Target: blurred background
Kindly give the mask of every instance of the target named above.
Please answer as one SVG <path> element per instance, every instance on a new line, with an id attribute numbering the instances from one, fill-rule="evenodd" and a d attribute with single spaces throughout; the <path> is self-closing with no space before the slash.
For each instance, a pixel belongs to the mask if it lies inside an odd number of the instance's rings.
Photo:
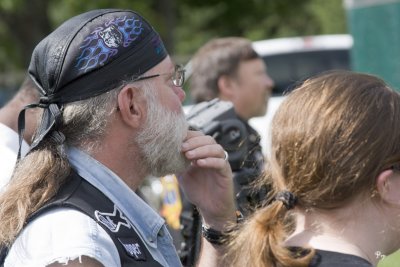
<path id="1" fill-rule="evenodd" d="M 103 8 L 123 8 L 132 9 L 140 13 L 150 21 L 161 35 L 169 52 L 178 63 L 186 64 L 197 49 L 211 38 L 227 36 L 242 36 L 254 41 L 286 37 L 334 34 L 349 34 L 355 42 L 351 47 L 350 69 L 378 74 L 394 87 L 399 89 L 400 77 L 397 73 L 400 69 L 400 32 L 396 30 L 400 21 L 400 0 L 232 0 L 121 0 L 89 0 L 85 1 L 71 0 L 0 0 L 0 107 L 17 89 L 29 63 L 32 50 L 39 41 L 61 23 L 72 16 L 92 9 Z M 281 68 L 276 74 L 271 77 L 276 79 L 285 70 Z M 281 62 L 284 67 L 286 62 Z M 275 62 L 280 62 L 278 58 Z"/>
<path id="2" fill-rule="evenodd" d="M 285 37 L 342 33 L 349 33 L 345 5 L 342 0 L 231 0 L 227 1 L 211 0 L 92 0 L 85 1 L 70 0 L 0 0 L 0 108 L 18 87 L 29 63 L 32 50 L 39 41 L 61 23 L 72 16 L 92 9 L 103 8 L 123 8 L 132 9 L 140 13 L 150 21 L 161 35 L 169 52 L 178 63 L 185 64 L 199 47 L 213 37 L 232 36 L 243 36 L 255 41 L 281 37 Z"/>

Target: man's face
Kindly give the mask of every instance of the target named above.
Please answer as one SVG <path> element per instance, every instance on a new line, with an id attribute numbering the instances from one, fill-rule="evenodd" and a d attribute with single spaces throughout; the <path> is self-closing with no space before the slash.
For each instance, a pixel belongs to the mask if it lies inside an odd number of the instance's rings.
<path id="1" fill-rule="evenodd" d="M 148 90 L 147 95 L 147 116 L 145 124 L 137 139 L 137 141 L 144 157 L 144 161 L 153 176 L 163 176 L 167 174 L 177 173 L 182 171 L 187 167 L 189 163 L 181 152 L 181 148 L 183 141 L 187 135 L 188 127 L 180 102 L 183 101 L 181 89 L 173 85 L 169 77 L 160 76 L 148 83 L 149 87 L 143 90 Z M 172 64 L 166 64 L 166 70 L 154 70 L 163 73 L 173 72 L 174 68 Z M 163 62 L 156 66 L 166 62 Z"/>
<path id="2" fill-rule="evenodd" d="M 237 114 L 243 119 L 247 120 L 253 117 L 262 116 L 264 115 L 267 109 L 267 105 L 274 83 L 272 79 L 268 76 L 264 62 L 262 59 L 251 59 L 253 60 L 242 61 L 239 65 L 237 72 L 237 76 L 231 80 L 235 85 L 234 93 L 232 101 L 235 107 Z"/>
<path id="3" fill-rule="evenodd" d="M 164 74 L 169 73 L 172 75 L 163 75 L 155 78 L 151 80 L 155 88 L 152 90 L 156 90 L 156 94 L 160 104 L 168 109 L 177 113 L 182 113 L 182 103 L 185 97 L 185 94 L 181 87 L 178 87 L 174 85 L 171 78 L 175 70 L 175 66 L 169 57 L 168 57 L 150 71 L 147 75 L 158 74 Z"/>

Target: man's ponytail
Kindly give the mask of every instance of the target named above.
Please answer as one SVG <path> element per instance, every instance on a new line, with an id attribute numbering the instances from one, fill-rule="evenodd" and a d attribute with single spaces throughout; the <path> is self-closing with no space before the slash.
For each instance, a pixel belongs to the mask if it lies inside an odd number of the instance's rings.
<path id="1" fill-rule="evenodd" d="M 70 172 L 69 164 L 66 155 L 61 154 L 55 143 L 50 139 L 38 149 L 30 153 L 18 164 L 10 181 L 6 188 L 6 192 L 0 196 L 0 217 L 3 221 L 0 225 L 0 246 L 7 246 L 12 243 L 25 224 L 28 217 L 56 194 L 61 185 Z"/>

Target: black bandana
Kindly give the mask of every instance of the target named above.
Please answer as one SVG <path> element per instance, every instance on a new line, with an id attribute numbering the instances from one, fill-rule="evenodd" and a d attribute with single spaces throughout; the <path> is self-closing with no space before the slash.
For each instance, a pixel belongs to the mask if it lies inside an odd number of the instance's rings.
<path id="1" fill-rule="evenodd" d="M 135 12 L 127 10 L 106 9 L 91 11 L 69 19 L 39 43 L 34 50 L 29 68 L 29 75 L 38 87 L 42 96 L 39 103 L 28 105 L 21 112 L 19 116 L 19 126 L 20 142 L 22 142 L 25 120 L 25 110 L 34 107 L 40 107 L 44 109 L 41 123 L 30 149 L 35 148 L 48 134 L 60 144 L 65 140 L 62 134 L 56 131 L 62 117 L 62 104 L 94 97 L 112 89 L 123 80 L 136 75 L 139 76 L 159 63 L 168 55 L 158 34 L 146 20 Z"/>

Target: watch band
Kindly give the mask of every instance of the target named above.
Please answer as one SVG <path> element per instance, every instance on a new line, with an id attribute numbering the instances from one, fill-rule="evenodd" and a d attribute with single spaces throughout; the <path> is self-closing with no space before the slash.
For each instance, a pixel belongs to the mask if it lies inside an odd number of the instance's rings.
<path id="1" fill-rule="evenodd" d="M 223 245 L 228 239 L 228 233 L 233 230 L 233 229 L 226 231 L 222 231 L 216 230 L 203 224 L 202 225 L 202 235 L 206 240 L 212 244 L 219 245 Z M 236 212 L 237 222 L 238 224 L 242 222 L 243 220 L 243 216 L 239 211 Z"/>
<path id="2" fill-rule="evenodd" d="M 227 239 L 227 235 L 221 231 L 216 230 L 212 228 L 208 227 L 203 224 L 202 227 L 202 235 L 206 240 L 212 244 L 218 245 L 222 245 Z"/>

